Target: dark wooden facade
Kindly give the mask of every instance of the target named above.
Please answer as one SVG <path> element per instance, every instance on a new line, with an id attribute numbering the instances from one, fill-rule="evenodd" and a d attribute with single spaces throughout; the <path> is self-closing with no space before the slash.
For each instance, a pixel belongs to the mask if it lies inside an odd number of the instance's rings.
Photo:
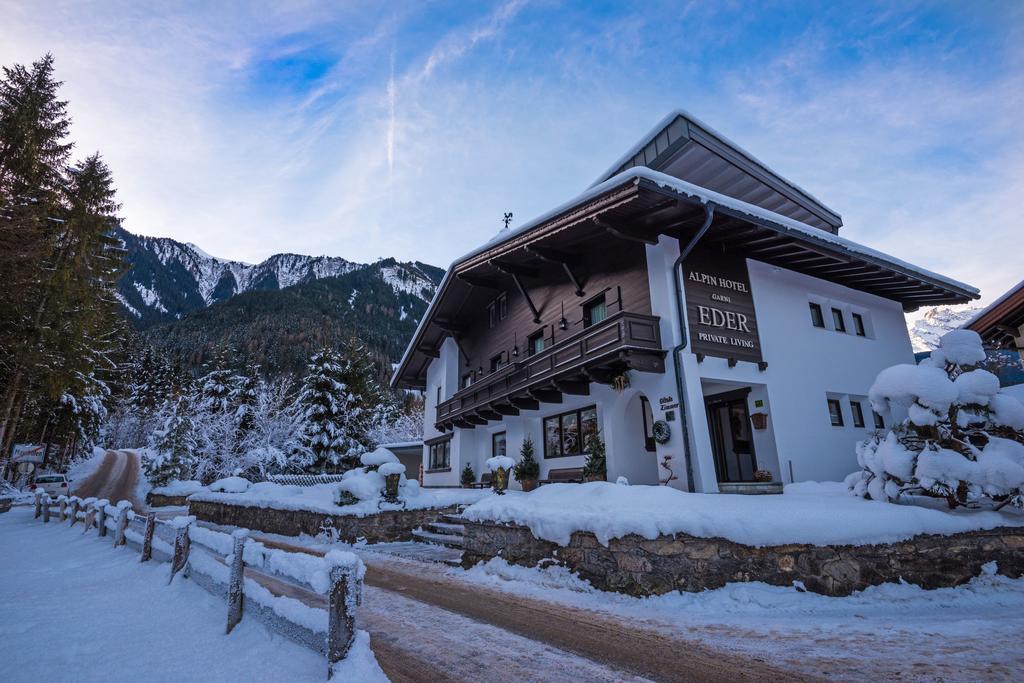
<path id="1" fill-rule="evenodd" d="M 540 322 L 536 322 L 533 312 L 513 281 L 509 277 L 496 279 L 495 285 L 498 289 L 487 289 L 483 297 L 476 297 L 459 318 L 466 330 L 457 338 L 462 352 L 459 377 L 473 371 L 477 377 L 490 373 L 490 361 L 500 355 L 502 366 L 515 360 L 513 350 L 518 346 L 519 358 L 526 358 L 528 338 L 537 333 L 543 334 L 546 349 L 584 330 L 583 306 L 597 297 L 604 295 L 609 316 L 624 311 L 648 315 L 652 312 L 644 247 L 639 243 L 605 239 L 596 241 L 592 251 L 574 253 L 574 275 L 581 286 L 582 296 L 578 295 L 576 287 L 561 267 L 538 260 L 535 276 L 524 275 L 520 280 L 539 314 Z M 507 317 L 490 327 L 488 305 L 502 295 L 507 296 Z M 559 325 L 563 312 L 568 325 L 563 331 Z"/>
<path id="2" fill-rule="evenodd" d="M 459 390 L 437 407 L 436 425 L 441 429 L 473 426 L 546 403 L 559 403 L 563 393 L 588 394 L 591 381 L 607 382 L 626 369 L 663 373 L 664 365 L 658 319 L 652 317 L 645 248 L 642 242 L 601 231 L 565 250 L 553 250 L 535 245 L 525 251 L 531 256 L 526 262 L 491 261 L 460 279 L 471 287 L 449 326 L 459 348 Z M 603 301 L 606 318 L 598 321 L 587 320 L 586 312 L 596 301 Z M 543 340 L 543 349 L 537 349 L 530 341 L 537 336 Z"/>

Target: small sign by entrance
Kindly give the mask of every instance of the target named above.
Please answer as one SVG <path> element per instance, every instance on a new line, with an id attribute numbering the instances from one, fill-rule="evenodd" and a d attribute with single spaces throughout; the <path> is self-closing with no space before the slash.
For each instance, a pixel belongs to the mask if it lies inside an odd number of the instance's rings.
<path id="1" fill-rule="evenodd" d="M 754 362 L 762 361 L 755 310 L 745 258 L 740 255 L 709 250 L 695 249 L 684 262 L 684 271 L 688 324 L 693 352 L 718 357 Z"/>

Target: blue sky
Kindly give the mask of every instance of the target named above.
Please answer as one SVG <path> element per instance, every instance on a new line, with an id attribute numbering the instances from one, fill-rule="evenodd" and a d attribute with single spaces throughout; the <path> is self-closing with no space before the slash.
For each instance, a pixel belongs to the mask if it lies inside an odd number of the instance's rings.
<path id="1" fill-rule="evenodd" d="M 519 223 L 575 196 L 670 109 L 684 107 L 844 215 L 843 235 L 981 287 L 987 301 L 1023 277 L 1018 260 L 1005 258 L 1024 233 L 1018 208 L 1024 193 L 1024 14 L 1019 3 L 964 3 L 605 2 L 255 3 L 14 2 L 0 1 L 0 63 L 25 62 L 52 51 L 70 103 L 80 154 L 99 148 L 113 166 L 128 229 L 190 241 L 219 256 L 256 261 L 278 251 L 338 255 L 362 262 L 386 255 L 444 265 L 496 233 L 505 210 Z"/>

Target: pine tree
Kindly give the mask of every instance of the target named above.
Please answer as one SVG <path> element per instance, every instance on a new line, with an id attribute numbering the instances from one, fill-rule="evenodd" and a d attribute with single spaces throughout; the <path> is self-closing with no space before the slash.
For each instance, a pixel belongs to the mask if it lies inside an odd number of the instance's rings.
<path id="1" fill-rule="evenodd" d="M 604 479 L 606 476 L 606 455 L 605 444 L 599 436 L 595 435 L 590 437 L 587 445 L 588 453 L 586 461 L 583 468 L 583 474 L 586 479 Z"/>
<path id="2" fill-rule="evenodd" d="M 310 361 L 299 399 L 306 422 L 307 444 L 315 459 L 314 466 L 321 471 L 341 469 L 343 465 L 352 463 L 366 448 L 359 438 L 359 425 L 365 421 L 363 409 L 345 381 L 346 370 L 352 369 L 336 351 L 326 349 L 314 354 Z"/>
<path id="3" fill-rule="evenodd" d="M 538 479 L 540 470 L 538 461 L 535 458 L 533 441 L 531 437 L 525 436 L 520 452 L 520 459 L 516 463 L 514 467 L 514 475 L 517 481 L 521 482 L 532 479 Z"/>
<path id="4" fill-rule="evenodd" d="M 147 456 L 143 460 L 143 465 L 147 478 L 153 486 L 164 486 L 175 480 L 190 480 L 194 476 L 195 458 L 197 443 L 194 424 L 189 413 L 189 407 L 186 401 L 180 400 L 168 404 L 162 414 L 163 422 L 161 428 L 155 431 L 150 440 Z"/>

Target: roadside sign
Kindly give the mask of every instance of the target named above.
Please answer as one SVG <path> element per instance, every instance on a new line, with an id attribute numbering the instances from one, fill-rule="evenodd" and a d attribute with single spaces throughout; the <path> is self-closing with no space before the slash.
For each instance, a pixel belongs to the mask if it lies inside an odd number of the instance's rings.
<path id="1" fill-rule="evenodd" d="M 17 469 L 20 474 L 29 474 L 33 472 L 35 468 L 35 464 L 31 462 L 18 462 Z"/>
<path id="2" fill-rule="evenodd" d="M 46 444 L 15 444 L 13 448 L 11 460 L 12 463 L 27 463 L 42 464 L 43 462 L 46 448 Z"/>

